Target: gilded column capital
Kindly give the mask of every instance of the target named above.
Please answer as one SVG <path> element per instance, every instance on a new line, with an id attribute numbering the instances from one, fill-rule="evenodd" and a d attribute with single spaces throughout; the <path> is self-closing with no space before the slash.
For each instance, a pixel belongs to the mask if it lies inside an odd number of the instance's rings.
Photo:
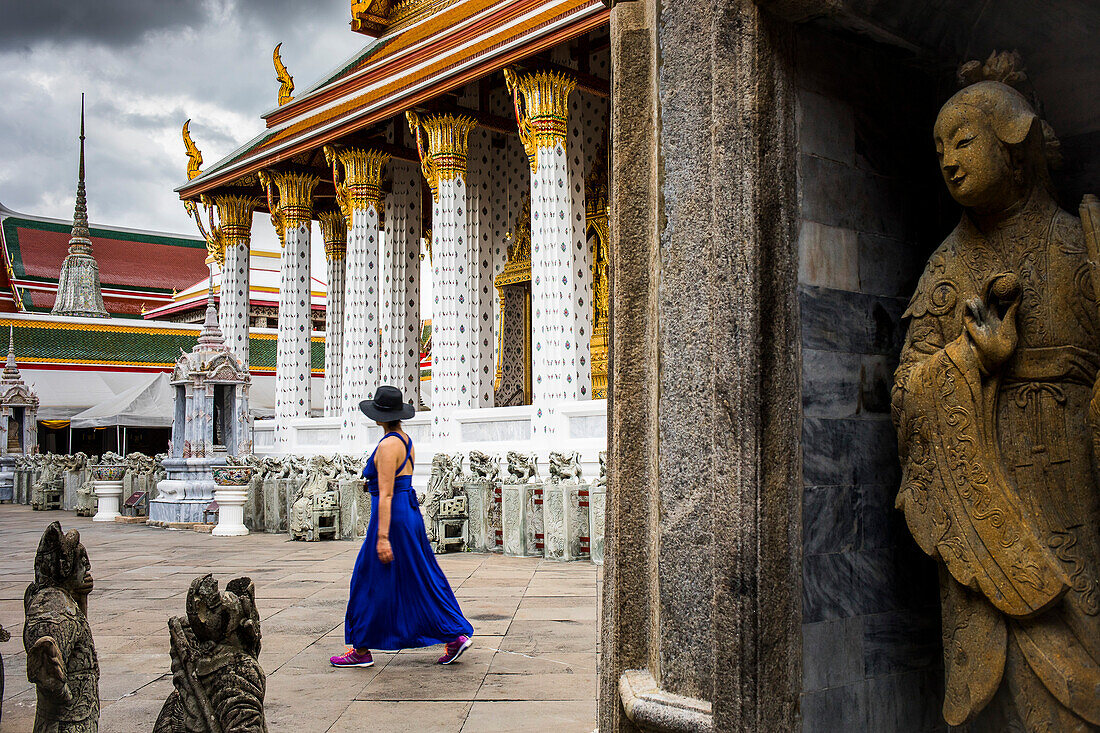
<path id="1" fill-rule="evenodd" d="M 250 239 L 253 214 L 259 204 L 259 200 L 253 197 L 233 195 L 222 195 L 213 197 L 213 202 L 218 212 L 220 233 L 227 241 L 233 239 Z"/>
<path id="2" fill-rule="evenodd" d="M 229 195 L 210 197 L 203 195 L 200 199 L 205 211 L 209 227 L 204 225 L 196 203 L 190 200 L 184 202 L 185 208 L 194 219 L 198 229 L 206 242 L 208 255 L 207 263 L 216 262 L 220 267 L 224 265 L 226 245 L 229 239 L 250 238 L 252 214 L 259 202 L 256 198 Z M 217 211 L 217 222 L 215 222 L 215 211 Z"/>
<path id="3" fill-rule="evenodd" d="M 434 200 L 438 201 L 438 185 L 440 181 L 453 180 L 466 175 L 469 133 L 477 124 L 475 120 L 467 116 L 446 114 L 422 117 L 409 110 L 406 114 L 411 132 L 416 138 L 423 173 L 432 190 Z"/>
<path id="4" fill-rule="evenodd" d="M 258 176 L 261 184 L 264 188 L 273 224 L 279 234 L 281 244 L 285 246 L 285 231 L 288 226 L 296 227 L 302 223 L 309 223 L 312 219 L 312 192 L 320 179 L 316 176 L 301 173 L 270 171 L 259 171 Z M 278 188 L 278 203 L 275 202 L 274 189 Z"/>
<path id="5" fill-rule="evenodd" d="M 576 87 L 576 80 L 560 72 L 539 71 L 521 76 L 512 68 L 504 68 L 506 85 L 514 100 L 514 108 L 521 140 L 527 153 L 532 171 L 536 171 L 538 150 L 545 147 L 566 146 L 569 96 Z"/>
<path id="6" fill-rule="evenodd" d="M 332 168 L 337 201 L 350 227 L 351 213 L 355 210 L 365 210 L 372 204 L 381 217 L 384 201 L 381 186 L 383 169 L 390 159 L 390 154 L 375 150 L 352 148 L 337 148 L 333 146 L 324 146 L 325 159 Z"/>
<path id="7" fill-rule="evenodd" d="M 326 258 L 328 261 L 346 259 L 348 226 L 344 213 L 338 210 L 326 210 L 318 213 L 318 219 L 320 223 Z"/>

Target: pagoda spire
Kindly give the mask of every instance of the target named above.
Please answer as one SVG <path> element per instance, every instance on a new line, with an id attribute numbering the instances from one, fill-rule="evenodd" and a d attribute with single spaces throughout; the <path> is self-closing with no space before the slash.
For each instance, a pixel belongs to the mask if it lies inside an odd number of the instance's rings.
<path id="1" fill-rule="evenodd" d="M 68 253 L 62 265 L 55 302 L 51 313 L 56 315 L 109 318 L 103 302 L 98 266 L 93 254 L 88 223 L 85 182 L 85 164 L 84 145 L 85 137 L 84 94 L 81 99 L 80 146 L 77 190 L 72 229 Z"/>
<path id="2" fill-rule="evenodd" d="M 200 348 L 207 351 L 228 351 L 223 334 L 219 325 L 217 309 L 215 304 L 213 278 L 213 265 L 210 265 L 210 274 L 208 284 L 208 291 L 204 323 L 197 341 L 198 345 L 195 349 L 196 353 Z"/>
<path id="3" fill-rule="evenodd" d="M 2 375 L 2 381 L 19 381 L 20 376 L 16 361 L 13 327 L 9 327 L 9 348 L 5 365 Z"/>

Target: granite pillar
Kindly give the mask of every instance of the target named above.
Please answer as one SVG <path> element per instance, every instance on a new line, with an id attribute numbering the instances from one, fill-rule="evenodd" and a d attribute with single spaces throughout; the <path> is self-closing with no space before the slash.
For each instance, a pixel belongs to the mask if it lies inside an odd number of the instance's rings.
<path id="1" fill-rule="evenodd" d="M 800 683 L 800 489 L 799 485 L 796 273 L 792 214 L 796 209 L 792 106 L 787 70 L 777 50 L 783 33 L 749 0 L 731 0 L 705 5 L 640 1 L 615 3 L 612 13 L 611 332 L 606 553 L 602 605 L 599 725 L 600 731 L 797 730 Z"/>

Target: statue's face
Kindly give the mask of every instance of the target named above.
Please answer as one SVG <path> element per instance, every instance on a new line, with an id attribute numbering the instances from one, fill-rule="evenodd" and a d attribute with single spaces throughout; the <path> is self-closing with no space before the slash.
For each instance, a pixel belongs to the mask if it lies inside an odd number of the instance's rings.
<path id="1" fill-rule="evenodd" d="M 948 189 L 953 198 L 964 207 L 993 212 L 1009 207 L 1023 195 L 1018 189 L 1009 153 L 1006 147 L 998 138 L 982 112 L 971 106 L 959 104 L 944 108 L 938 118 L 934 130 L 936 148 L 942 174 Z"/>

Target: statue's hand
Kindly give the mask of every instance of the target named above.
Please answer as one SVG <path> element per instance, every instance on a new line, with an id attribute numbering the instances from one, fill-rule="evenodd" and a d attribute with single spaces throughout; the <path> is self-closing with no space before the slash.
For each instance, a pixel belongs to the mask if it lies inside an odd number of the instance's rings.
<path id="1" fill-rule="evenodd" d="M 65 702 L 71 701 L 72 694 L 67 684 L 67 679 L 64 662 L 60 649 L 53 637 L 43 636 L 36 641 L 29 652 L 27 662 L 28 677 L 34 682 L 60 698 Z"/>
<path id="2" fill-rule="evenodd" d="M 1013 300 L 1002 317 L 998 312 L 996 307 L 990 307 L 980 299 L 974 298 L 968 301 L 964 319 L 965 327 L 973 344 L 984 373 L 990 374 L 996 371 L 1011 355 L 1016 347 L 1018 339 L 1016 323 L 1016 315 L 1019 305 L 1019 298 Z"/>

